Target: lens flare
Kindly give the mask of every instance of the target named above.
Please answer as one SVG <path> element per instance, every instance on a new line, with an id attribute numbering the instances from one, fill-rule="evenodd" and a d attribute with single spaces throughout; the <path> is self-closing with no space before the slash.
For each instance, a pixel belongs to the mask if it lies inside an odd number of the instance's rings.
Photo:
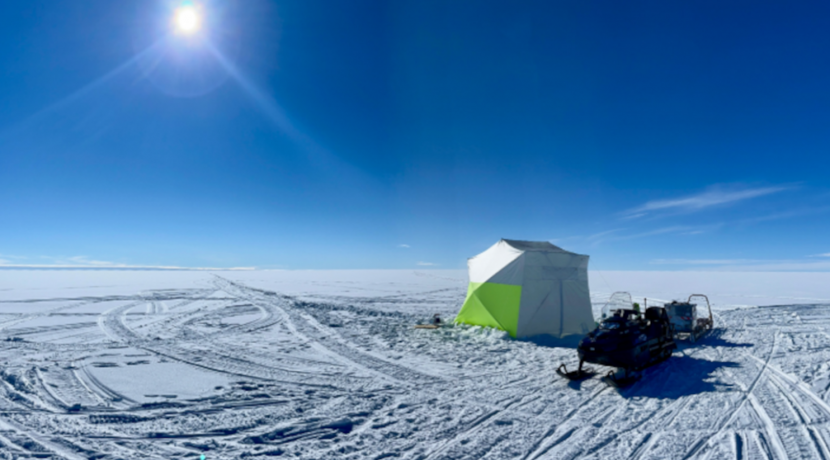
<path id="1" fill-rule="evenodd" d="M 187 4 L 176 9 L 174 16 L 174 23 L 176 28 L 180 33 L 187 34 L 192 34 L 198 31 L 201 25 L 201 15 L 197 8 L 191 4 Z"/>

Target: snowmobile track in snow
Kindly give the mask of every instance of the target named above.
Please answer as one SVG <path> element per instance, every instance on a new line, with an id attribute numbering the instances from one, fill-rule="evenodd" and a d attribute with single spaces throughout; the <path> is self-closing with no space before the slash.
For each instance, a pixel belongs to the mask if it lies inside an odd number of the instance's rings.
<path id="1" fill-rule="evenodd" d="M 1 326 L 0 357 L 5 364 L 0 385 L 0 458 L 44 456 L 55 458 L 196 458 L 203 452 L 210 458 L 290 456 L 299 458 L 348 459 L 403 458 L 428 460 L 480 458 L 561 459 L 830 459 L 830 363 L 830 315 L 819 305 L 717 310 L 716 329 L 695 344 L 684 343 L 672 359 L 644 371 L 643 379 L 626 389 L 612 388 L 596 377 L 574 385 L 564 381 L 554 372 L 559 362 L 572 362 L 576 351 L 506 338 L 502 333 L 461 326 L 419 332 L 410 326 L 436 312 L 450 319 L 466 295 L 463 281 L 434 278 L 436 285 L 406 293 L 393 286 L 376 295 L 352 283 L 347 286 L 359 296 L 338 293 L 289 296 L 230 278 L 206 275 L 198 287 L 144 291 L 122 295 L 84 296 L 9 302 Z M 137 392 L 119 375 L 149 376 L 166 366 L 206 379 L 218 379 L 199 396 L 178 395 L 162 381 L 155 388 Z"/>
<path id="2" fill-rule="evenodd" d="M 380 377 L 392 380 L 399 384 L 408 384 L 415 381 L 419 384 L 431 383 L 442 380 L 440 378 L 406 367 L 388 361 L 379 357 L 368 354 L 321 325 L 312 315 L 296 311 L 292 304 L 292 300 L 283 296 L 271 295 L 248 289 L 217 277 L 217 285 L 226 291 L 261 307 L 269 312 L 272 318 L 279 316 L 281 321 L 285 321 L 289 329 L 299 339 L 311 344 L 319 351 L 336 359 L 346 366 L 354 367 Z M 256 329 L 271 326 L 275 321 L 265 326 L 257 326 Z"/>

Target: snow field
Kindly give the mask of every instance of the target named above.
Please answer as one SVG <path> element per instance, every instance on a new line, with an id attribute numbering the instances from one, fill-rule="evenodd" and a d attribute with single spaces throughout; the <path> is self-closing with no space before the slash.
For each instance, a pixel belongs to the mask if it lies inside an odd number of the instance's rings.
<path id="1" fill-rule="evenodd" d="M 714 302 L 716 330 L 696 344 L 683 343 L 669 361 L 644 371 L 643 380 L 624 390 L 609 387 L 597 377 L 579 383 L 564 381 L 554 372 L 559 363 L 576 364 L 576 350 L 549 346 L 550 341 L 512 340 L 501 331 L 464 326 L 422 331 L 411 327 L 437 313 L 449 319 L 458 311 L 467 289 L 463 271 L 256 272 L 1 272 L 0 282 L 0 458 L 200 458 L 230 458 L 463 459 L 467 458 L 594 459 L 830 459 L 830 335 L 830 302 L 822 303 L 824 285 L 776 286 L 769 275 L 692 275 L 687 292 L 681 275 L 650 274 L 651 288 L 641 274 L 604 272 L 604 282 L 592 275 L 596 311 L 612 291 L 630 284 L 633 296 L 665 301 L 703 290 Z M 746 309 L 750 294 L 808 304 Z M 747 286 L 758 279 L 759 288 L 743 296 L 734 286 Z"/>

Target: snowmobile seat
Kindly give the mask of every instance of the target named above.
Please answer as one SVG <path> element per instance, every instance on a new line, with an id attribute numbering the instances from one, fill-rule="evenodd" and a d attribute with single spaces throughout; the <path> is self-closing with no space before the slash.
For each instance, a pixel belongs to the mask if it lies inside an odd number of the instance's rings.
<path id="1" fill-rule="evenodd" d="M 668 316 L 664 308 L 658 307 L 648 307 L 645 314 L 646 320 L 654 322 L 669 322 Z"/>
<path id="2" fill-rule="evenodd" d="M 665 309 L 660 307 L 649 307 L 646 312 L 646 318 L 648 321 L 649 326 L 648 327 L 649 335 L 654 337 L 665 336 L 669 330 L 670 326 L 670 320 Z"/>

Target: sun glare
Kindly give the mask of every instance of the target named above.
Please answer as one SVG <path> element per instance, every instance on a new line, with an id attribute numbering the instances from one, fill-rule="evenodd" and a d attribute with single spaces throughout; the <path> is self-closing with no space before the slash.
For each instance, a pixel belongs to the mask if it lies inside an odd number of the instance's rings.
<path id="1" fill-rule="evenodd" d="M 190 4 L 178 8 L 175 12 L 174 21 L 176 29 L 180 32 L 186 34 L 192 34 L 199 30 L 201 23 L 201 18 L 199 12 L 196 7 Z"/>

